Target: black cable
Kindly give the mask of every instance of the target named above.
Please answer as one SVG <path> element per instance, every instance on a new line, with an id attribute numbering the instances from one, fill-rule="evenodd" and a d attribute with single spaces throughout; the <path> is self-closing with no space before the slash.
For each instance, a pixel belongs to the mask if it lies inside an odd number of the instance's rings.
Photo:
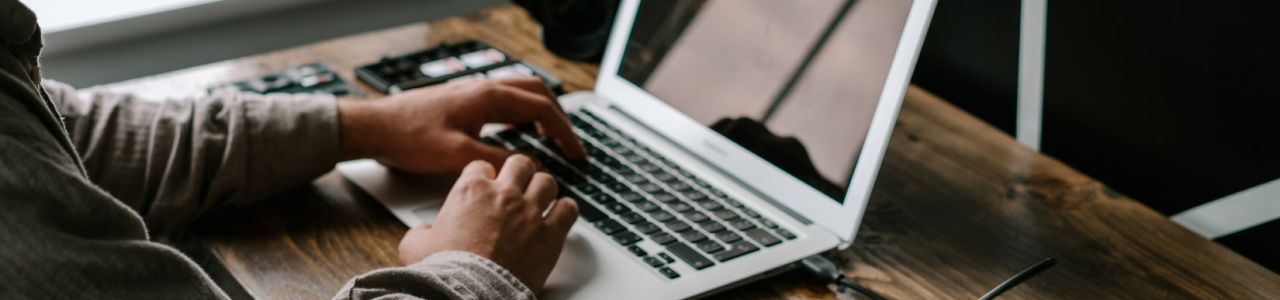
<path id="1" fill-rule="evenodd" d="M 815 255 L 802 260 L 801 265 L 811 273 L 824 279 L 842 286 L 850 288 L 874 300 L 886 300 L 888 299 L 871 290 L 861 286 L 844 276 L 844 275 L 833 262 L 826 258 L 819 255 Z"/>
<path id="2" fill-rule="evenodd" d="M 1043 261 L 1032 266 L 1016 274 L 993 289 L 985 295 L 977 300 L 990 300 L 1011 288 L 1024 281 L 1051 267 L 1056 264 L 1056 260 L 1053 258 L 1048 258 Z"/>

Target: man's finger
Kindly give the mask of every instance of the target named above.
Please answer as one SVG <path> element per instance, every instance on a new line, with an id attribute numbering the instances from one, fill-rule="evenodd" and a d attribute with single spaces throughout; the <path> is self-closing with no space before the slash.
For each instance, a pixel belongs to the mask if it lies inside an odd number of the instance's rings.
<path id="1" fill-rule="evenodd" d="M 497 181 L 515 186 L 523 191 L 529 184 L 533 176 L 537 171 L 537 164 L 528 155 L 518 154 L 507 158 L 501 170 L 498 175 Z"/>
<path id="2" fill-rule="evenodd" d="M 442 141 L 453 143 L 458 146 L 457 153 L 469 156 L 468 159 L 477 160 L 482 160 L 490 163 L 494 169 L 498 169 L 502 168 L 507 158 L 516 153 L 515 152 L 499 147 L 487 144 L 480 141 L 465 134 L 459 133 L 447 141 Z"/>
<path id="3" fill-rule="evenodd" d="M 553 234 L 562 238 L 567 234 L 578 217 L 578 208 L 577 204 L 572 198 L 566 197 L 561 197 L 555 201 L 545 219 Z"/>
<path id="4" fill-rule="evenodd" d="M 547 96 L 548 98 L 557 99 L 557 97 L 540 77 L 532 76 L 527 77 L 507 78 L 497 80 L 499 83 L 519 88 L 523 90 Z"/>
<path id="5" fill-rule="evenodd" d="M 477 177 L 479 178 L 492 179 L 496 177 L 496 172 L 494 169 L 493 165 L 486 161 L 482 160 L 474 160 L 467 165 L 462 171 L 459 178 Z"/>
<path id="6" fill-rule="evenodd" d="M 568 158 L 578 160 L 585 158 L 585 150 L 573 132 L 567 117 L 554 99 L 540 94 L 509 86 L 504 86 L 498 91 L 501 103 L 495 106 L 488 122 L 515 123 L 536 122 L 545 135 L 555 140 Z"/>
<path id="7" fill-rule="evenodd" d="M 537 211 L 540 213 L 544 212 L 550 206 L 558 192 L 558 185 L 555 180 L 550 174 L 543 172 L 536 172 L 533 176 L 526 191 L 525 195 L 535 200 L 537 204 Z"/>

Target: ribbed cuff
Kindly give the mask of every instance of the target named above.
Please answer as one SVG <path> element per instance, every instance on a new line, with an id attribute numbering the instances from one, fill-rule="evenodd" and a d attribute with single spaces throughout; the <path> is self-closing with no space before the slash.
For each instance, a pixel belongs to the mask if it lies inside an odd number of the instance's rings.
<path id="1" fill-rule="evenodd" d="M 450 284 L 455 293 L 472 296 L 478 299 L 487 299 L 491 297 L 484 297 L 488 292 L 503 291 L 514 291 L 519 295 L 502 295 L 506 299 L 536 299 L 536 297 L 528 287 L 503 267 L 484 257 L 466 251 L 447 251 L 434 254 L 419 262 L 406 267 L 417 270 L 430 271 L 445 265 L 450 265 L 470 271 L 476 280 L 487 283 L 489 291 L 471 291 L 467 285 L 460 282 Z M 491 286 L 497 283 L 504 286 Z"/>

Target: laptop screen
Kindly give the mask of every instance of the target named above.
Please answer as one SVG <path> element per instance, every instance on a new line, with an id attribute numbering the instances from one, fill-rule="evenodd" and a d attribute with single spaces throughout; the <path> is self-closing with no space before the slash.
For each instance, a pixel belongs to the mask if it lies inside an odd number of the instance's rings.
<path id="1" fill-rule="evenodd" d="M 619 76 L 718 132 L 819 191 L 842 203 L 884 85 L 913 1 L 909 0 L 748 0 L 646 0 L 641 2 L 618 71 Z"/>

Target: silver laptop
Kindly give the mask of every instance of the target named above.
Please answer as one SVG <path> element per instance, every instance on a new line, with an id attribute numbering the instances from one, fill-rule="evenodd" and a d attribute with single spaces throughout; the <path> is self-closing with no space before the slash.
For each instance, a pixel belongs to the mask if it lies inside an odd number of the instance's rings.
<path id="1" fill-rule="evenodd" d="M 546 143 L 532 131 L 491 126 L 484 135 L 488 142 L 534 154 L 560 182 L 563 194 L 578 199 L 581 215 L 545 288 L 545 299 L 683 299 L 704 296 L 790 269 L 803 258 L 853 243 L 936 0 L 819 0 L 797 1 L 775 0 L 623 0 L 613 29 L 594 91 L 568 94 L 560 99 L 589 152 L 588 162 L 571 162 L 561 158 L 553 143 Z M 403 222 L 411 226 L 434 219 L 454 176 L 398 176 L 369 160 L 341 163 L 339 171 L 390 209 Z M 724 134 L 738 129 L 751 134 Z"/>

